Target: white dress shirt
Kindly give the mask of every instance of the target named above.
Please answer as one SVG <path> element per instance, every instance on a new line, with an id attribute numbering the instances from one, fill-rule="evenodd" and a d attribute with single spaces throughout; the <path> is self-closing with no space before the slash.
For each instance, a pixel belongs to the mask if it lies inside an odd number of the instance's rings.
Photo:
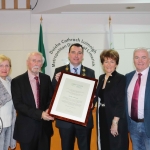
<path id="1" fill-rule="evenodd" d="M 30 72 L 32 71 L 28 70 L 28 74 L 30 83 L 34 97 L 35 103 L 36 105 L 36 109 L 37 107 L 37 88 L 36 81 L 34 77 L 36 77 Z M 37 75 L 39 82 L 40 84 L 39 74 Z"/>
<path id="2" fill-rule="evenodd" d="M 73 73 L 76 71 L 72 68 L 79 68 L 77 70 L 77 74 L 80 74 L 81 66 L 81 64 L 76 67 L 74 67 L 70 62 L 70 72 Z"/>
<path id="3" fill-rule="evenodd" d="M 144 117 L 144 106 L 145 94 L 147 79 L 149 68 L 149 67 L 140 73 L 142 74 L 141 78 L 141 82 L 139 91 L 138 104 L 138 119 L 143 119 Z M 135 72 L 135 73 L 132 79 L 131 80 L 131 81 L 127 90 L 128 106 L 128 111 L 130 117 L 131 115 L 131 108 L 132 98 L 133 92 L 135 85 L 136 81 L 138 78 L 138 72 Z"/>

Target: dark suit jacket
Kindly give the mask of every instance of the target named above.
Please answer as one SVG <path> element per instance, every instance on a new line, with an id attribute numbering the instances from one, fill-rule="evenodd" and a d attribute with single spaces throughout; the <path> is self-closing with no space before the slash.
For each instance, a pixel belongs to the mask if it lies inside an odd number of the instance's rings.
<path id="1" fill-rule="evenodd" d="M 144 109 L 144 124 L 147 136 L 150 138 L 150 69 L 148 73 L 147 80 L 145 94 Z M 134 71 L 132 72 L 131 72 L 127 74 L 126 75 L 126 103 L 128 103 L 127 96 L 127 90 L 130 83 L 135 73 L 135 71 Z M 128 121 L 128 128 L 130 128 L 130 121 L 128 111 L 128 106 L 127 104 L 127 109 L 126 109 Z"/>
<path id="2" fill-rule="evenodd" d="M 107 81 L 104 93 L 105 109 L 106 115 L 106 119 L 108 126 L 108 131 L 110 131 L 110 130 L 114 116 L 119 117 L 120 119 L 118 124 L 118 128 L 119 136 L 115 137 L 115 140 L 114 137 L 110 134 L 109 133 L 110 144 L 110 148 L 125 150 L 128 149 L 128 139 L 127 122 L 125 110 L 126 107 L 125 102 L 125 76 L 122 75 L 115 71 L 114 71 Z M 102 88 L 102 85 L 104 81 L 105 75 L 106 74 L 104 74 L 99 77 L 99 83 L 97 88 L 96 101 L 98 100 L 100 88 Z M 117 143 L 119 144 L 116 144 Z"/>
<path id="3" fill-rule="evenodd" d="M 80 129 L 84 128 L 83 126 L 79 125 L 64 121 L 57 119 L 56 122 L 56 127 L 61 128 L 69 128 L 73 125 L 77 128 L 82 128 Z M 57 83 L 56 78 L 55 80 L 55 76 L 58 72 L 65 71 L 66 66 L 62 66 L 60 67 L 55 69 L 55 71 L 52 82 L 54 89 Z M 95 78 L 95 75 L 94 70 L 90 69 L 91 68 L 84 67 L 86 76 L 88 77 Z M 88 122 L 86 127 L 88 128 L 92 128 L 93 126 L 93 121 L 92 112 L 91 110 L 89 117 Z M 81 67 L 81 71 L 82 71 L 83 65 Z M 70 66 L 67 68 L 70 69 Z M 82 72 L 80 73 L 82 76 Z M 67 71 L 70 72 L 70 70 Z"/>
<path id="4" fill-rule="evenodd" d="M 38 110 L 36 107 L 34 97 L 27 72 L 13 79 L 12 82 L 11 86 L 13 102 L 16 110 L 17 112 L 17 117 L 15 125 L 14 134 L 14 139 L 18 140 L 20 142 L 27 143 L 25 142 L 30 142 L 35 132 L 35 130 L 37 127 L 37 125 L 40 129 L 40 134 L 49 137 L 53 134 L 52 123 L 51 121 L 45 121 L 41 119 L 42 113 L 44 111 L 49 107 L 49 104 L 51 100 L 53 92 L 53 90 L 50 78 L 49 76 L 41 73 L 39 73 L 40 83 L 40 107 Z"/>

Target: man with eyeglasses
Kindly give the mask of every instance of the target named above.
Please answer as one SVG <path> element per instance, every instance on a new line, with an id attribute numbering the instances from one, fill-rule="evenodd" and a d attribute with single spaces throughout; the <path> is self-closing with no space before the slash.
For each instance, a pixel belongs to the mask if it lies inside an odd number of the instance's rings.
<path id="1" fill-rule="evenodd" d="M 40 73 L 41 68 L 44 62 L 44 58 L 41 53 L 37 52 L 33 52 L 28 55 L 27 62 L 28 71 L 23 74 L 17 77 L 12 80 L 12 88 L 11 86 L 12 92 L 12 97 L 15 108 L 17 112 L 17 117 L 15 125 L 14 134 L 14 139 L 16 139 L 20 144 L 20 146 L 21 150 L 50 150 L 50 137 L 51 137 L 53 133 L 52 124 L 53 117 L 49 116 L 48 112 L 48 108 L 53 94 L 53 90 L 50 78 L 49 76 L 42 73 Z"/>
<path id="2" fill-rule="evenodd" d="M 150 56 L 148 50 L 145 48 L 138 48 L 134 50 L 133 57 L 134 63 L 136 70 L 126 75 L 126 93 L 127 107 L 128 127 L 133 146 L 133 150 L 150 150 L 150 68 L 149 70 Z"/>
<path id="3" fill-rule="evenodd" d="M 61 144 L 62 150 L 74 150 L 75 136 L 77 139 L 79 150 L 90 150 L 91 133 L 93 126 L 93 122 L 92 111 L 90 111 L 90 116 L 89 114 L 88 122 L 86 127 L 65 121 L 64 121 L 57 119 L 56 120 L 56 127 L 59 128 L 59 131 L 61 139 Z M 95 78 L 95 74 L 93 70 L 84 66 L 81 64 L 83 59 L 83 46 L 78 43 L 74 43 L 76 44 L 72 44 L 69 49 L 68 56 L 70 63 L 66 65 L 55 69 L 55 72 L 53 78 L 52 83 L 55 89 L 58 80 L 61 74 L 61 71 L 64 71 L 82 75 L 83 76 L 92 77 L 90 78 Z"/>

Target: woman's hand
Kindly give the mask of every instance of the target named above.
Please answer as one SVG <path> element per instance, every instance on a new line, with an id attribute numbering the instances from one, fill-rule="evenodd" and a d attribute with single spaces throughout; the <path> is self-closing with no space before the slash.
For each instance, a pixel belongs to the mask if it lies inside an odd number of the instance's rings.
<path id="1" fill-rule="evenodd" d="M 119 118 L 118 117 L 114 117 L 112 121 L 111 130 L 110 128 L 111 133 L 114 137 L 118 135 L 119 135 L 118 130 L 118 126 Z"/>
<path id="2" fill-rule="evenodd" d="M 112 123 L 110 131 L 111 131 L 111 133 L 114 137 L 118 135 L 118 124 L 114 124 Z"/>

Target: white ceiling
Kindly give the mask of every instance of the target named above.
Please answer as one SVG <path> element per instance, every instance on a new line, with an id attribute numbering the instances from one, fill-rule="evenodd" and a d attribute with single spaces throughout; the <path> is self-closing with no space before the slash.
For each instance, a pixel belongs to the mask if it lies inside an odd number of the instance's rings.
<path id="1" fill-rule="evenodd" d="M 150 13 L 150 0 L 31 0 L 31 3 L 32 13 L 39 14 L 58 14 L 62 13 L 69 14 L 74 14 L 79 13 L 77 14 L 84 13 Z M 126 9 L 126 7 L 136 7 L 133 9 Z"/>

